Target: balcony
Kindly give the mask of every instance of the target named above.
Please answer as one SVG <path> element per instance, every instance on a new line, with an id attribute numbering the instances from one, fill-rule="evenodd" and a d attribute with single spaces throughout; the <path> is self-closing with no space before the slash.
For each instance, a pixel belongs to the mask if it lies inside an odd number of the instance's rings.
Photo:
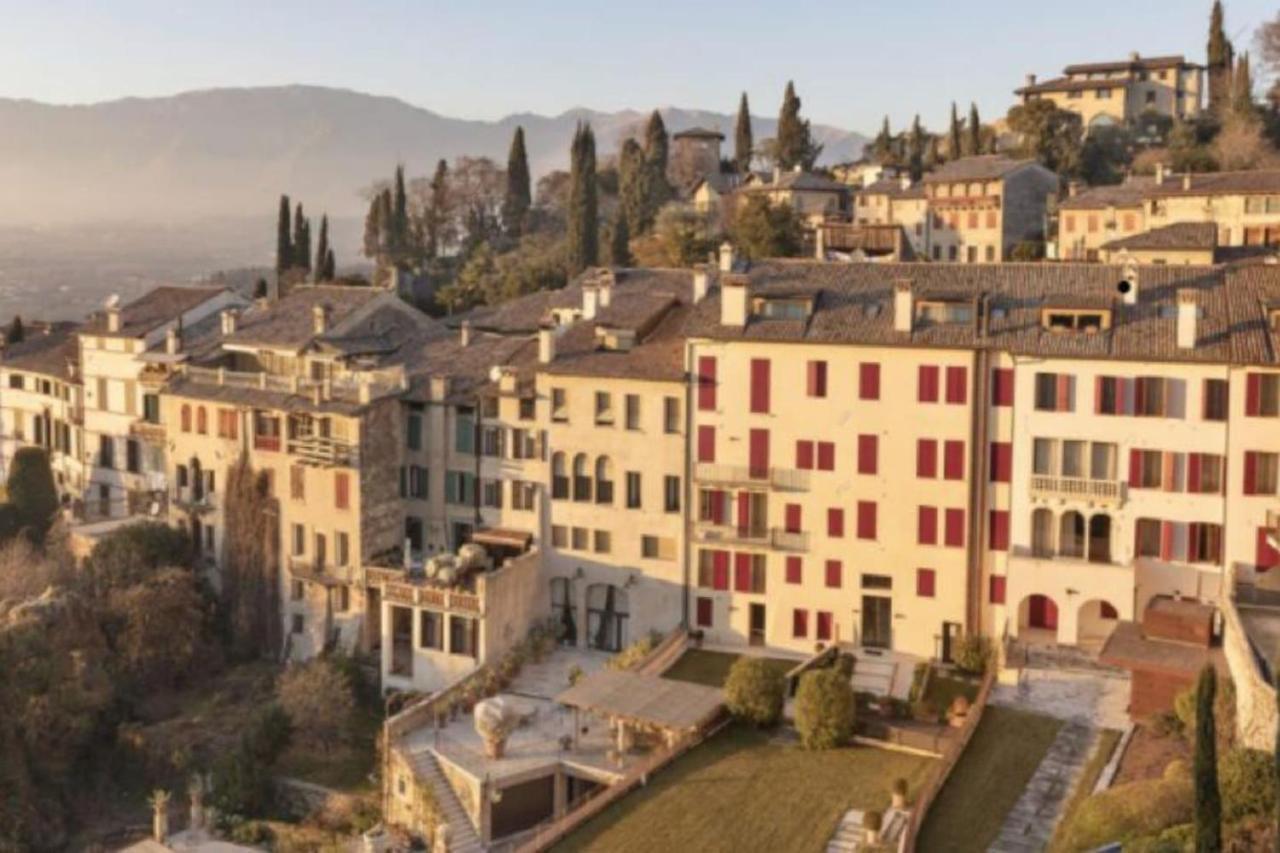
<path id="1" fill-rule="evenodd" d="M 312 559 L 294 557 L 289 559 L 289 567 L 290 575 L 294 578 L 320 584 L 327 587 L 353 583 L 355 572 L 352 566 L 337 566 L 329 564 L 321 564 Z"/>
<path id="2" fill-rule="evenodd" d="M 314 435 L 294 437 L 288 440 L 287 447 L 290 454 L 296 456 L 301 464 L 322 467 L 358 467 L 358 449 L 355 444 L 344 439 Z"/>
<path id="3" fill-rule="evenodd" d="M 214 510 L 214 495 L 202 490 L 198 492 L 190 487 L 175 487 L 172 491 L 171 504 L 177 509 L 190 514 L 202 514 Z"/>
<path id="4" fill-rule="evenodd" d="M 1030 491 L 1031 497 L 1038 498 L 1081 500 L 1104 504 L 1119 505 L 1124 500 L 1124 489 L 1122 481 L 1034 474 L 1031 478 Z"/>
<path id="5" fill-rule="evenodd" d="M 698 483 L 732 485 L 793 492 L 807 491 L 809 487 L 809 472 L 796 469 L 772 467 L 764 468 L 706 463 L 699 463 L 695 470 L 695 476 Z"/>
<path id="6" fill-rule="evenodd" d="M 129 430 L 131 436 L 150 443 L 157 444 L 163 443 L 166 439 L 166 432 L 164 426 L 158 423 L 149 421 L 144 418 L 138 418 L 130 423 Z"/>
<path id="7" fill-rule="evenodd" d="M 780 551 L 803 552 L 808 550 L 808 534 L 804 532 L 790 532 L 780 528 L 756 527 L 742 528 L 732 525 L 717 524 L 701 522 L 695 527 L 695 537 L 698 541 L 709 544 L 733 545 Z"/>

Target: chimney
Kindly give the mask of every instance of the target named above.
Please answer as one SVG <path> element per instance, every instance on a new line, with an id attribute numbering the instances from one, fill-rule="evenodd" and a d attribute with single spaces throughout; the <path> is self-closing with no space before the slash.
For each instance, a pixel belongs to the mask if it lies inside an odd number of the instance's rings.
<path id="1" fill-rule="evenodd" d="M 1079 182 L 1074 180 L 1068 182 L 1067 187 L 1068 193 L 1068 197 L 1076 197 L 1079 190 Z"/>
<path id="2" fill-rule="evenodd" d="M 1140 53 L 1137 51 L 1130 51 L 1129 57 L 1131 62 L 1135 63 L 1139 62 L 1140 58 Z"/>
<path id="3" fill-rule="evenodd" d="M 700 264 L 694 267 L 693 278 L 693 291 L 692 300 L 695 305 L 704 300 L 707 295 L 710 284 L 710 273 L 707 264 Z"/>
<path id="4" fill-rule="evenodd" d="M 1197 318 L 1198 310 L 1195 290 L 1187 288 L 1177 290 L 1177 324 L 1176 328 L 1177 344 L 1180 349 L 1192 349 L 1196 346 L 1197 334 Z"/>
<path id="5" fill-rule="evenodd" d="M 826 259 L 825 234 L 825 226 L 820 224 L 815 228 L 815 258 L 820 261 Z"/>
<path id="6" fill-rule="evenodd" d="M 730 242 L 726 241 L 719 246 L 719 267 L 720 271 L 725 273 L 732 272 L 736 261 L 734 248 Z"/>
<path id="7" fill-rule="evenodd" d="M 594 320 L 598 312 L 599 302 L 599 293 L 597 287 L 594 283 L 585 283 L 582 287 L 582 315 L 585 320 Z"/>
<path id="8" fill-rule="evenodd" d="M 1163 162 L 1157 162 L 1155 166 L 1155 181 L 1156 185 L 1163 185 L 1165 178 L 1166 168 Z"/>
<path id="9" fill-rule="evenodd" d="M 538 359 L 540 363 L 545 364 L 551 363 L 555 359 L 556 349 L 555 333 L 554 329 L 547 327 L 541 327 L 538 332 Z"/>
<path id="10" fill-rule="evenodd" d="M 721 289 L 721 325 L 732 326 L 740 328 L 746 326 L 750 296 L 750 282 L 748 276 L 740 274 L 731 274 L 723 277 Z"/>
<path id="11" fill-rule="evenodd" d="M 108 332 L 117 333 L 121 331 L 121 314 L 118 305 L 111 305 L 106 308 L 106 323 Z"/>
<path id="12" fill-rule="evenodd" d="M 1138 268 L 1132 260 L 1128 260 L 1125 264 L 1123 278 L 1121 285 L 1123 303 L 1127 305 L 1136 305 L 1138 300 L 1139 282 Z"/>
<path id="13" fill-rule="evenodd" d="M 1033 73 L 1029 73 L 1025 75 L 1025 86 L 1030 87 L 1036 85 L 1037 75 Z"/>
<path id="14" fill-rule="evenodd" d="M 166 331 L 165 348 L 167 354 L 175 355 L 181 352 L 182 348 L 182 333 L 180 328 L 171 326 Z"/>
<path id="15" fill-rule="evenodd" d="M 238 326 L 238 312 L 234 309 L 225 309 L 220 313 L 221 321 L 221 331 L 223 336 L 230 336 L 236 333 Z"/>
<path id="16" fill-rule="evenodd" d="M 1182 179 L 1182 187 L 1183 191 L 1190 191 L 1192 183 L 1192 174 L 1188 171 L 1183 174 Z"/>
<path id="17" fill-rule="evenodd" d="M 323 335 L 328 331 L 329 321 L 329 311 L 327 306 L 323 305 L 315 305 L 312 310 L 313 320 L 313 330 L 315 335 Z"/>
<path id="18" fill-rule="evenodd" d="M 470 345 L 472 337 L 472 330 L 470 322 L 471 321 L 465 320 L 460 324 L 460 345 L 465 348 Z"/>
<path id="19" fill-rule="evenodd" d="M 894 330 L 901 332 L 910 332 L 913 327 L 913 302 L 912 281 L 908 279 L 897 279 L 894 285 Z"/>
<path id="20" fill-rule="evenodd" d="M 612 270 L 605 270 L 597 282 L 598 304 L 600 309 L 608 308 L 610 306 L 614 282 L 614 276 Z"/>
<path id="21" fill-rule="evenodd" d="M 912 185 L 912 180 L 909 173 L 905 173 L 899 176 L 900 187 L 903 191 L 910 189 Z"/>

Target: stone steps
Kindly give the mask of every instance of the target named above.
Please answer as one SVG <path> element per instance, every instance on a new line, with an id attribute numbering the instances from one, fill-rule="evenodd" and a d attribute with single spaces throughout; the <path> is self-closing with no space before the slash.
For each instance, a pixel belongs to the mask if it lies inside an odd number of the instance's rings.
<path id="1" fill-rule="evenodd" d="M 456 795 L 441 771 L 434 755 L 427 749 L 415 756 L 415 764 L 418 775 L 431 785 L 437 805 L 449 828 L 449 853 L 482 853 L 484 847 L 467 813 L 458 800 Z"/>

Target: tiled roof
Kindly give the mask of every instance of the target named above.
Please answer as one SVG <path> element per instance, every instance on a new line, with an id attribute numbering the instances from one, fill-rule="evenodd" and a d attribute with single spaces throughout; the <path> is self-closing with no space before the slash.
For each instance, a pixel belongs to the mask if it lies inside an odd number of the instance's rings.
<path id="1" fill-rule="evenodd" d="M 1063 69 L 1065 74 L 1094 73 L 1131 70 L 1154 70 L 1192 64 L 1187 62 L 1183 55 L 1163 55 L 1165 56 L 1144 57 L 1140 56 L 1124 60 L 1070 65 Z"/>
<path id="2" fill-rule="evenodd" d="M 80 331 L 87 334 L 125 337 L 143 337 L 158 328 L 175 320 L 187 312 L 226 291 L 224 287 L 166 285 L 155 288 L 120 309 L 121 327 L 119 332 L 107 332 L 105 313 L 95 314 Z"/>
<path id="3" fill-rule="evenodd" d="M 845 184 L 832 180 L 821 175 L 810 172 L 792 170 L 783 172 L 775 176 L 772 180 L 766 179 L 762 182 L 748 185 L 743 188 L 745 192 L 764 192 L 782 190 L 820 192 L 848 192 L 850 188 Z"/>
<path id="4" fill-rule="evenodd" d="M 1154 178 L 1147 176 L 1131 176 L 1120 184 L 1089 187 L 1081 190 L 1074 196 L 1070 196 L 1060 201 L 1059 210 L 1075 209 L 1103 209 L 1109 207 L 1135 207 L 1140 206 L 1149 189 L 1155 185 Z"/>
<path id="5" fill-rule="evenodd" d="M 389 301 L 398 298 L 386 290 L 364 286 L 322 285 L 306 285 L 294 289 L 279 301 L 260 303 L 242 313 L 235 333 L 227 338 L 227 342 L 239 345 L 260 346 L 299 351 L 313 342 L 341 350 L 348 335 L 354 338 L 387 336 L 388 329 L 378 325 L 375 317 L 391 323 L 401 312 L 388 313 L 377 309 L 361 320 L 358 328 L 343 325 L 376 300 Z M 323 335 L 316 335 L 314 313 L 316 307 L 324 307 L 328 313 L 327 327 L 330 331 Z M 432 323 L 424 314 L 423 320 Z"/>
<path id="6" fill-rule="evenodd" d="M 1167 174 L 1163 183 L 1150 185 L 1148 196 L 1152 197 L 1186 195 L 1212 195 L 1266 193 L 1280 193 L 1280 169 L 1195 173 L 1184 175 Z"/>
<path id="7" fill-rule="evenodd" d="M 79 363 L 79 343 L 76 324 L 58 323 L 39 330 L 28 330 L 23 341 L 0 349 L 0 366 L 79 384 L 79 371 L 72 368 Z"/>
<path id="8" fill-rule="evenodd" d="M 685 137 L 694 138 L 714 138 L 722 140 L 726 137 L 718 130 L 695 126 L 675 133 L 672 138 L 677 139 Z"/>
<path id="9" fill-rule="evenodd" d="M 413 376 L 409 399 L 427 400 L 431 376 L 449 376 L 451 398 L 463 397 L 492 381 L 492 368 L 502 366 L 520 367 L 537 359 L 537 341 L 526 336 L 512 336 L 473 331 L 467 345 L 463 346 L 460 334 L 455 332 L 426 342 L 416 351 L 408 368 Z"/>
<path id="10" fill-rule="evenodd" d="M 893 198 L 925 198 L 926 194 L 923 185 L 919 183 L 910 184 L 904 188 L 902 179 L 894 177 L 884 177 L 863 188 L 854 191 L 854 196 L 865 195 L 886 195 Z"/>
<path id="11" fill-rule="evenodd" d="M 1013 159 L 1001 154 L 990 154 L 964 157 L 946 163 L 924 176 L 924 183 L 936 183 L 973 180 L 987 180 L 1000 178 L 1025 166 L 1035 164 L 1034 159 Z"/>
<path id="12" fill-rule="evenodd" d="M 1126 272 L 1120 266 L 1092 264 L 1004 264 L 992 265 L 894 264 L 826 264 L 814 261 L 773 261 L 755 265 L 748 272 L 754 295 L 806 293 L 814 297 L 814 312 L 805 320 L 769 320 L 754 318 L 742 329 L 720 325 L 719 290 L 698 305 L 686 326 L 686 333 L 709 338 L 951 348 L 988 348 L 1041 357 L 1261 364 L 1277 364 L 1278 341 L 1268 325 L 1265 305 L 1280 302 L 1280 265 L 1222 266 L 1146 266 L 1138 271 L 1138 303 L 1124 306 L 1116 289 Z M 910 280 L 916 293 L 946 293 L 968 300 L 988 299 L 991 310 L 985 335 L 973 324 L 937 325 L 898 333 L 893 327 L 893 287 L 897 279 Z M 1041 327 L 1040 309 L 1079 302 L 1113 307 L 1112 329 L 1091 334 L 1050 332 Z M 1182 350 L 1176 343 L 1176 294 L 1179 289 L 1195 290 L 1200 310 L 1196 348 Z"/>
<path id="13" fill-rule="evenodd" d="M 1016 95 L 1034 94 L 1050 92 L 1081 91 L 1104 88 L 1113 88 L 1123 85 L 1128 81 L 1122 78 L 1103 78 L 1090 80 L 1086 79 L 1074 80 L 1067 77 L 1058 77 L 1023 86 L 1014 90 Z"/>
<path id="14" fill-rule="evenodd" d="M 1201 249 L 1213 249 L 1217 242 L 1217 226 L 1211 222 L 1194 223 L 1189 222 L 1173 224 L 1108 242 L 1101 247 L 1108 250 Z"/>

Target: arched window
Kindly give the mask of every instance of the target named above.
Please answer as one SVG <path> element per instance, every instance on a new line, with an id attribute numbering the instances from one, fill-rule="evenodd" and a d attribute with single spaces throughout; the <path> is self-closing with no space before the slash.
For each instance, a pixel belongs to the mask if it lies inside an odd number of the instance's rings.
<path id="1" fill-rule="evenodd" d="M 1060 522 L 1058 552 L 1060 556 L 1083 558 L 1085 554 L 1085 523 L 1083 515 L 1076 511 L 1068 511 L 1062 515 Z"/>
<path id="2" fill-rule="evenodd" d="M 1088 560 L 1092 562 L 1111 563 L 1111 521 L 1108 515 L 1100 513 L 1092 516 L 1089 520 L 1088 529 Z"/>
<path id="3" fill-rule="evenodd" d="M 189 404 L 183 404 L 181 408 L 180 418 L 181 422 L 181 430 L 184 432 L 190 432 L 192 427 L 191 418 L 191 408 Z"/>
<path id="4" fill-rule="evenodd" d="M 613 652 L 621 651 L 625 647 L 627 640 L 627 623 L 629 615 L 628 594 L 624 588 L 608 584 L 594 584 L 587 587 L 587 643 L 590 648 Z"/>
<path id="5" fill-rule="evenodd" d="M 197 433 L 202 435 L 207 434 L 207 412 L 204 406 L 198 406 L 196 412 L 196 429 Z"/>
<path id="6" fill-rule="evenodd" d="M 588 459 L 585 454 L 577 454 L 573 461 L 573 500 L 590 502 L 592 495 L 592 479 Z"/>
<path id="7" fill-rule="evenodd" d="M 1032 515 L 1032 552 L 1035 557 L 1051 557 L 1054 552 L 1054 537 L 1053 533 L 1054 523 L 1052 511 L 1046 508 L 1037 508 Z"/>
<path id="8" fill-rule="evenodd" d="M 569 481 L 565 455 L 563 452 L 557 452 L 552 455 L 551 462 L 552 481 L 551 486 L 553 499 L 568 499 L 570 495 Z"/>
<path id="9" fill-rule="evenodd" d="M 578 633 L 576 607 L 576 593 L 572 579 L 560 577 L 551 579 L 550 587 L 552 622 L 555 627 L 557 640 L 561 645 L 576 646 Z"/>
<path id="10" fill-rule="evenodd" d="M 596 503 L 601 504 L 613 504 L 613 470 L 611 462 L 607 456 L 597 457 L 595 469 L 595 485 Z"/>

